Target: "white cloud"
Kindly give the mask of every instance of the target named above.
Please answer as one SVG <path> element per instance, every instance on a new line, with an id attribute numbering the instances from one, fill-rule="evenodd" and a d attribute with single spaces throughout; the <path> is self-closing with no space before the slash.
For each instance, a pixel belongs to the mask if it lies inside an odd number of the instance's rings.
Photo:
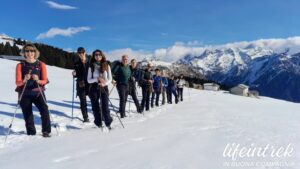
<path id="1" fill-rule="evenodd" d="M 202 47 L 191 47 L 184 43 L 180 42 L 176 42 L 174 45 L 165 49 L 164 48 L 160 49 L 156 49 L 154 52 L 154 56 L 155 56 L 161 60 L 164 61 L 171 62 L 176 61 L 181 58 L 189 54 L 194 55 L 199 55 L 206 49 Z"/>
<path id="2" fill-rule="evenodd" d="M 76 52 L 71 48 L 65 48 L 62 50 L 69 52 Z"/>
<path id="3" fill-rule="evenodd" d="M 296 37 L 291 37 L 284 39 L 280 38 L 274 39 L 276 38 L 270 39 L 261 39 L 253 41 L 244 41 L 240 42 L 230 43 L 224 45 L 220 45 L 213 47 L 216 48 L 232 47 L 239 48 L 246 48 L 246 47 L 251 45 L 252 46 L 259 47 L 272 50 L 276 52 L 284 52 L 287 48 L 290 49 L 290 53 L 293 54 L 297 52 L 300 52 L 300 36 L 294 36 Z"/>
<path id="4" fill-rule="evenodd" d="M 250 45 L 256 47 L 260 47 L 264 49 L 269 49 L 275 52 L 284 52 L 288 47 L 290 50 L 289 54 L 292 54 L 300 52 L 300 36 L 295 36 L 297 37 L 292 37 L 284 39 L 263 39 L 252 41 L 246 41 L 231 43 L 220 45 L 211 45 L 203 46 L 202 42 L 196 41 L 192 41 L 184 43 L 185 42 L 176 42 L 171 46 L 167 48 L 163 48 L 157 49 L 153 51 L 136 50 L 132 50 L 131 48 L 122 49 L 118 49 L 113 51 L 108 52 L 108 56 L 112 56 L 115 59 L 120 59 L 123 54 L 127 54 L 131 57 L 136 58 L 142 60 L 146 57 L 152 57 L 154 56 L 159 59 L 166 62 L 173 62 L 187 55 L 199 56 L 207 49 L 211 49 L 211 50 L 215 49 L 234 48 L 240 48 L 242 49 L 247 47 Z"/>
<path id="5" fill-rule="evenodd" d="M 134 58 L 138 60 L 143 60 L 144 58 L 155 57 L 163 61 L 168 62 L 173 62 L 187 55 L 187 54 L 198 55 L 202 53 L 205 49 L 201 47 L 195 47 L 185 46 L 189 43 L 186 44 L 182 42 L 176 42 L 174 45 L 167 48 L 163 48 L 154 50 L 153 52 L 149 51 L 141 50 L 134 50 L 130 48 L 118 49 L 111 51 L 109 51 L 106 53 L 109 58 L 109 60 L 116 60 L 121 59 L 121 56 L 125 54 L 129 55 L 129 58 L 132 59 Z"/>
<path id="6" fill-rule="evenodd" d="M 69 10 L 78 9 L 78 8 L 73 6 L 62 4 L 57 3 L 53 1 L 46 1 L 46 2 L 50 8 L 58 9 L 65 10 Z"/>
<path id="7" fill-rule="evenodd" d="M 108 60 L 120 60 L 122 55 L 126 54 L 127 55 L 128 55 L 130 60 L 132 59 L 143 60 L 144 58 L 151 57 L 154 55 L 150 52 L 142 50 L 133 50 L 130 48 L 125 48 L 123 49 L 118 49 L 107 52 L 106 54 L 108 58 Z"/>
<path id="8" fill-rule="evenodd" d="M 161 36 L 168 36 L 168 33 L 164 32 L 161 32 Z"/>
<path id="9" fill-rule="evenodd" d="M 47 31 L 47 32 L 39 34 L 36 38 L 37 39 L 38 39 L 52 38 L 59 35 L 62 36 L 70 37 L 80 32 L 92 30 L 90 29 L 92 28 L 85 26 L 81 27 L 70 27 L 66 29 L 56 28 L 52 28 Z"/>

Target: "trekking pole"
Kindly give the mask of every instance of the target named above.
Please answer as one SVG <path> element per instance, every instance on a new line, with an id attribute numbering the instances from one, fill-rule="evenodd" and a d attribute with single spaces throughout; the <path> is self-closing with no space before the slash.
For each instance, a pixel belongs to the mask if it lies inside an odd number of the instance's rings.
<path id="1" fill-rule="evenodd" d="M 74 88 L 75 84 L 75 79 L 73 76 L 73 83 L 72 96 L 72 122 L 74 117 L 73 115 L 74 109 L 74 94 L 75 86 Z"/>
<path id="2" fill-rule="evenodd" d="M 23 87 L 21 94 L 18 99 L 18 103 L 15 110 L 13 117 L 10 124 L 8 128 L 8 131 L 7 131 L 3 145 L 3 147 L 6 143 L 7 139 L 10 134 L 13 123 L 18 109 L 19 109 L 20 105 L 20 102 L 23 96 L 25 89 L 27 85 L 27 81 L 28 82 L 27 80 L 24 85 L 24 89 Z M 31 71 L 31 69 L 29 72 L 30 75 Z"/>
<path id="3" fill-rule="evenodd" d="M 190 89 L 190 87 L 188 87 L 189 97 L 189 102 L 191 100 Z"/>
<path id="4" fill-rule="evenodd" d="M 115 111 L 117 117 L 119 121 L 123 128 L 125 128 L 122 122 L 122 121 L 119 116 L 117 112 Z M 112 103 L 110 99 L 109 98 L 108 94 L 104 89 L 104 92 L 108 98 L 109 101 L 113 108 L 114 110 L 115 108 Z"/>
<path id="5" fill-rule="evenodd" d="M 111 90 L 110 89 L 109 95 L 110 95 L 115 87 L 115 86 L 114 84 Z"/>
<path id="6" fill-rule="evenodd" d="M 131 101 L 129 99 L 129 113 L 131 113 Z M 132 100 L 133 100 L 131 95 L 130 95 Z"/>
<path id="7" fill-rule="evenodd" d="M 135 92 L 137 96 L 137 100 L 138 98 L 138 92 L 136 88 L 135 88 L 134 92 Z M 140 102 L 138 102 L 139 104 L 139 109 L 141 112 L 141 106 Z M 142 114 L 144 115 L 144 110 Z M 140 100 L 138 100 L 138 101 L 139 101 Z"/>
<path id="8" fill-rule="evenodd" d="M 56 132 L 58 136 L 59 134 L 57 127 L 57 123 L 56 125 L 53 119 L 52 114 L 48 106 L 48 104 L 45 98 L 44 94 L 41 89 L 41 88 L 37 82 L 36 80 L 36 82 L 38 86 L 38 88 L 41 94 L 43 100 L 46 105 L 47 105 L 50 117 L 50 120 L 54 122 L 54 125 L 53 123 L 55 130 L 56 128 Z"/>

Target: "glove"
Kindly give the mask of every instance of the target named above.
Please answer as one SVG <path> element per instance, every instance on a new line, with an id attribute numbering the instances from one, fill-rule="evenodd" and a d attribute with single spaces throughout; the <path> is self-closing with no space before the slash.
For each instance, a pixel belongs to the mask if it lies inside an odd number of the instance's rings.
<path id="1" fill-rule="evenodd" d="M 34 81 L 38 81 L 39 79 L 39 77 L 37 75 L 33 74 L 32 77 Z"/>
<path id="2" fill-rule="evenodd" d="M 30 79 L 31 78 L 31 74 L 27 73 L 29 74 L 26 74 L 23 81 L 24 83 Z"/>

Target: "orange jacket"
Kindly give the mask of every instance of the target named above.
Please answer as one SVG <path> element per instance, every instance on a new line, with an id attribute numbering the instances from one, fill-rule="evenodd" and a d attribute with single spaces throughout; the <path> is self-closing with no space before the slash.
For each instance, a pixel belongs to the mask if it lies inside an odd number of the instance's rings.
<path id="1" fill-rule="evenodd" d="M 40 61 L 39 60 L 40 64 L 40 68 L 41 74 L 39 82 L 39 85 L 43 85 L 47 84 L 48 80 L 47 73 L 46 64 Z M 19 88 L 19 86 L 23 86 L 25 83 L 23 82 L 22 75 L 22 63 L 18 63 L 16 67 L 16 84 Z"/>

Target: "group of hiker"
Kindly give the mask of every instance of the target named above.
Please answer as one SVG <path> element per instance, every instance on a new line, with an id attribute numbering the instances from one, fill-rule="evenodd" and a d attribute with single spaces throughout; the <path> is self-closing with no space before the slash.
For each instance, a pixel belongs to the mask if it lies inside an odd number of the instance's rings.
<path id="1" fill-rule="evenodd" d="M 110 130 L 113 119 L 110 114 L 109 103 L 111 104 L 109 97 L 110 92 L 108 88 L 108 84 L 113 84 L 113 88 L 116 87 L 119 97 L 119 103 L 118 112 L 121 118 L 126 118 L 126 103 L 130 95 L 135 104 L 137 113 L 142 113 L 150 110 L 150 106 L 153 108 L 167 103 L 172 105 L 174 96 L 176 105 L 179 101 L 183 101 L 183 89 L 186 83 L 182 74 L 178 79 L 172 75 L 167 77 L 164 71 L 156 68 L 154 76 L 152 73 L 153 65 L 149 62 L 144 69 L 138 67 L 138 63 L 136 59 L 132 59 L 129 65 L 129 59 L 128 55 L 123 55 L 121 61 L 109 62 L 104 54 L 101 50 L 95 50 L 90 58 L 87 57 L 85 49 L 82 46 L 77 49 L 78 60 L 74 64 L 74 70 L 72 73 L 73 78 L 76 79 L 76 94 L 79 98 L 80 102 L 80 107 L 84 123 L 90 123 L 88 114 L 87 103 L 87 95 L 91 102 L 92 110 L 94 117 L 94 124 L 98 127 L 103 127 L 103 120 L 106 127 Z M 19 104 L 22 110 L 24 117 L 27 135 L 35 135 L 36 133 L 32 109 L 32 102 L 37 108 L 41 114 L 42 124 L 42 137 L 50 137 L 51 129 L 51 124 L 50 117 L 44 90 L 44 85 L 48 83 L 46 64 L 38 60 L 39 52 L 35 45 L 29 43 L 23 47 L 22 52 L 25 60 L 17 64 L 16 71 L 16 79 L 17 91 L 19 95 Z M 137 87 L 141 87 L 142 91 L 142 98 L 141 103 L 138 99 L 137 94 Z M 160 104 L 160 97 L 162 94 L 162 99 Z"/>

